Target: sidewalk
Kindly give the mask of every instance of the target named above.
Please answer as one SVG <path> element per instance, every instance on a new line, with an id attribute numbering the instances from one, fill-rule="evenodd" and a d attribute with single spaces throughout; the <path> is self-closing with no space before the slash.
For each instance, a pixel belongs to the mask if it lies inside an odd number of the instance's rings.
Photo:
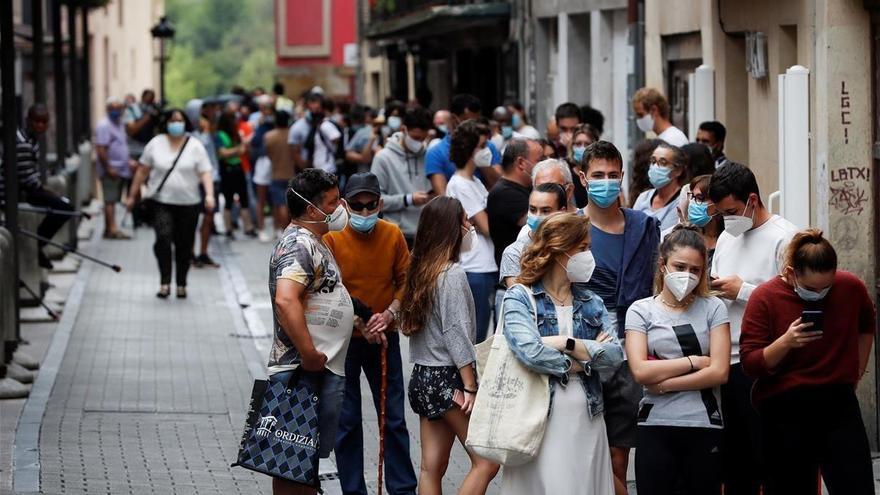
<path id="1" fill-rule="evenodd" d="M 188 299 L 159 300 L 154 295 L 158 287 L 158 272 L 152 252 L 153 232 L 141 228 L 133 241 L 98 241 L 91 254 L 123 266 L 121 274 L 94 265 L 89 270 L 76 317 L 39 430 L 39 491 L 43 493 L 111 493 L 115 494 L 182 493 L 270 493 L 270 478 L 229 466 L 235 459 L 253 381 L 239 344 L 234 324 L 236 308 L 229 307 L 221 291 L 220 271 L 212 269 L 190 271 Z M 16 477 L 15 491 L 36 488 Z M 66 312 L 74 311 L 69 300 Z M 42 370 L 53 366 L 47 361 Z"/>

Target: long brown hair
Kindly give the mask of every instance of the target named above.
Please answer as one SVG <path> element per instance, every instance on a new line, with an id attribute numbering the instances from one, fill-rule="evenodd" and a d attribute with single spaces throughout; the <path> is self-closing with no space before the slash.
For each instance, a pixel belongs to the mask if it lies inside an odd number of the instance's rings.
<path id="1" fill-rule="evenodd" d="M 522 255 L 520 275 L 516 279 L 516 283 L 531 285 L 543 278 L 558 258 L 589 239 L 590 223 L 588 217 L 570 213 L 559 213 L 545 218 L 533 236 L 532 242 Z"/>
<path id="2" fill-rule="evenodd" d="M 434 199 L 427 203 L 421 212 L 405 282 L 402 302 L 400 328 L 403 334 L 409 336 L 421 330 L 425 324 L 428 315 L 432 310 L 438 277 L 450 262 L 458 261 L 462 238 L 462 220 L 464 216 L 464 210 L 458 199 L 442 196 Z"/>
<path id="3" fill-rule="evenodd" d="M 707 264 L 708 257 L 707 250 L 700 228 L 690 224 L 679 224 L 666 236 L 660 246 L 658 259 L 660 266 L 665 266 L 671 254 L 679 248 L 693 248 L 701 254 L 704 264 L 699 283 L 692 293 L 699 297 L 708 297 L 714 294 L 709 289 L 708 276 L 709 268 Z M 665 274 L 659 267 L 655 272 L 654 283 L 654 293 L 658 294 L 663 291 Z"/>
<path id="4" fill-rule="evenodd" d="M 788 245 L 785 255 L 785 267 L 790 266 L 799 274 L 803 274 L 806 269 L 817 273 L 825 273 L 837 270 L 838 261 L 835 249 L 825 237 L 820 229 L 812 228 L 796 233 Z"/>

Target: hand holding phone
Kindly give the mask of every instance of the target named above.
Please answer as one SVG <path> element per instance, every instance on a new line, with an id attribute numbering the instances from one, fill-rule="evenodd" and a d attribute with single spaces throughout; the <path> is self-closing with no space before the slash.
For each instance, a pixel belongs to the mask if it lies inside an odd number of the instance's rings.
<path id="1" fill-rule="evenodd" d="M 815 333 L 821 333 L 824 331 L 823 324 L 823 312 L 820 310 L 803 310 L 801 318 L 802 323 L 812 323 L 812 327 L 808 327 L 803 330 L 806 334 L 808 332 Z"/>

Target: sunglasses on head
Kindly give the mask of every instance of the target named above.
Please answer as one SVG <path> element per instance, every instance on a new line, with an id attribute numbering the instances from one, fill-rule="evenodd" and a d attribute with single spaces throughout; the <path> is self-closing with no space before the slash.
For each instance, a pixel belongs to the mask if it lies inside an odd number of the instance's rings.
<path id="1" fill-rule="evenodd" d="M 355 202 L 353 201 L 349 201 L 348 204 L 351 210 L 354 211 L 373 210 L 377 208 L 379 203 L 379 199 L 366 203 Z"/>

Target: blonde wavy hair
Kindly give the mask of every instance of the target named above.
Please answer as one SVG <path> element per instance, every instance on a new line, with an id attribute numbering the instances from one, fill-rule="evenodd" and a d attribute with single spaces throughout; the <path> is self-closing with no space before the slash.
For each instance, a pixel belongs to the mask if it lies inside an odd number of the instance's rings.
<path id="1" fill-rule="evenodd" d="M 552 267 L 553 263 L 560 257 L 564 257 L 566 253 L 576 248 L 584 242 L 589 240 L 590 225 L 589 218 L 572 213 L 557 213 L 544 219 L 537 230 L 533 235 L 531 244 L 525 250 L 521 259 L 521 271 L 515 282 L 527 285 L 531 285 L 543 278 Z"/>

